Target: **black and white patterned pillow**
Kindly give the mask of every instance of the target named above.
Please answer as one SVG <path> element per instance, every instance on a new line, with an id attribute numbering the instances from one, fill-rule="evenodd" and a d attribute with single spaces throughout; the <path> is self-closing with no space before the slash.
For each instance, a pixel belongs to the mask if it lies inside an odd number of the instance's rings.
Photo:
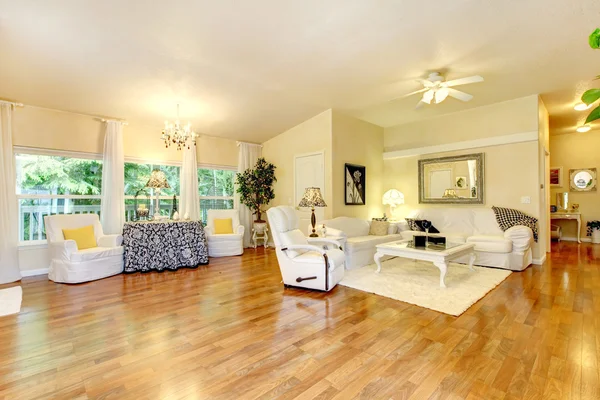
<path id="1" fill-rule="evenodd" d="M 532 230 L 535 242 L 538 242 L 538 220 L 518 210 L 508 208 L 492 206 L 492 208 L 495 214 L 497 222 L 500 228 L 505 231 L 514 226 L 520 225 L 528 227 Z"/>
<path id="2" fill-rule="evenodd" d="M 409 228 L 409 230 L 414 231 L 422 231 L 421 229 L 416 222 L 417 220 L 418 219 L 410 218 L 405 218 Z"/>

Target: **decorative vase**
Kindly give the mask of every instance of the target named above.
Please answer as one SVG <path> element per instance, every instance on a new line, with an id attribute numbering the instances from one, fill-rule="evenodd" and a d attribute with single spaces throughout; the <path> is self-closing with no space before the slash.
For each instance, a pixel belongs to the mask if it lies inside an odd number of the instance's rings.
<path id="1" fill-rule="evenodd" d="M 184 216 L 184 220 L 186 220 L 186 221 L 190 219 L 189 214 L 190 213 L 185 213 Z"/>
<path id="2" fill-rule="evenodd" d="M 594 229 L 593 228 L 591 238 L 592 236 L 592 243 L 596 244 L 600 244 L 600 229 Z"/>
<path id="3" fill-rule="evenodd" d="M 180 217 L 178 211 L 176 211 L 173 213 L 172 220 L 177 221 L 181 218 Z"/>
<path id="4" fill-rule="evenodd" d="M 265 228 L 267 225 L 267 223 L 265 222 L 253 222 L 253 228 L 257 235 L 264 235 Z"/>

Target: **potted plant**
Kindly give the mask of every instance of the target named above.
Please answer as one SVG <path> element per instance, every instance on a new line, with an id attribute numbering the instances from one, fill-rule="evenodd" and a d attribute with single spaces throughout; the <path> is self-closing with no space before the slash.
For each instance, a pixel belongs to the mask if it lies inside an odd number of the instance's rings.
<path id="1" fill-rule="evenodd" d="M 592 221 L 588 221 L 587 224 L 588 232 L 591 231 L 591 233 L 592 243 L 599 244 L 600 242 L 600 221 L 596 220 Z"/>
<path id="2" fill-rule="evenodd" d="M 236 173 L 236 178 L 237 192 L 240 196 L 240 202 L 248 207 L 256 217 L 254 221 L 255 229 L 259 228 L 261 233 L 267 223 L 262 219 L 263 207 L 275 198 L 273 187 L 273 183 L 277 181 L 275 174 L 275 166 L 271 163 L 267 162 L 264 158 L 259 158 L 254 168 L 250 168 L 241 173 Z"/>
<path id="3" fill-rule="evenodd" d="M 582 102 L 586 104 L 586 105 L 590 105 L 600 99 L 600 89 L 596 88 L 587 90 L 581 97 Z M 592 49 L 600 49 L 600 27 L 589 35 L 589 44 Z M 600 105 L 590 112 L 585 122 L 587 124 L 593 121 L 600 119 Z M 600 80 L 600 75 L 595 78 Z"/>

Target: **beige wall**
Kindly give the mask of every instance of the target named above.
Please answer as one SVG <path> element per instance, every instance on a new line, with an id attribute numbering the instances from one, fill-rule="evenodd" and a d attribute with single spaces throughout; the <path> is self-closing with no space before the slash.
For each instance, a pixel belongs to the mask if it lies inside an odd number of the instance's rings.
<path id="1" fill-rule="evenodd" d="M 539 228 L 539 241 L 540 251 L 543 253 L 550 251 L 550 208 L 549 165 L 550 161 L 549 154 L 549 114 L 541 98 L 538 98 L 538 145 L 540 194 Z"/>
<path id="2" fill-rule="evenodd" d="M 540 188 L 539 150 L 538 141 L 531 141 L 442 153 L 392 159 L 384 161 L 384 187 L 397 189 L 404 193 L 406 204 L 396 209 L 395 217 L 401 218 L 413 209 L 437 206 L 418 203 L 418 169 L 417 160 L 446 156 L 484 152 L 485 156 L 485 204 L 481 207 L 501 206 L 519 209 L 536 218 L 540 217 Z M 386 128 L 384 134 L 384 147 L 387 151 L 412 149 L 422 147 L 528 132 L 538 132 L 539 106 L 537 95 L 527 97 L 447 115 L 428 120 Z M 534 258 L 541 259 L 542 249 L 536 244 L 534 248 Z M 531 203 L 527 204 L 520 203 L 523 196 L 531 197 Z"/>
<path id="3" fill-rule="evenodd" d="M 14 115 L 14 132 L 13 145 L 20 146 L 93 153 L 103 153 L 103 123 L 98 119 L 91 116 L 27 106 L 22 108 L 16 108 Z M 164 148 L 164 144 L 160 139 L 160 127 L 149 127 L 131 123 L 123 128 L 124 136 L 124 148 L 125 156 L 156 161 L 181 162 L 181 152 L 172 147 L 168 149 Z M 214 137 L 202 136 L 197 141 L 199 163 L 228 166 L 237 166 L 237 148 L 236 141 Z"/>
<path id="4" fill-rule="evenodd" d="M 315 152 L 324 152 L 325 186 L 323 193 L 324 199 L 327 204 L 332 204 L 332 134 L 332 110 L 328 110 L 294 127 L 263 143 L 262 155 L 268 161 L 272 163 L 277 167 L 276 172 L 277 181 L 274 186 L 275 198 L 269 206 L 286 205 L 294 206 L 294 156 Z M 333 207 L 326 207 L 324 211 L 325 218 L 331 218 L 333 211 Z"/>
<path id="5" fill-rule="evenodd" d="M 508 101 L 471 109 L 460 112 L 449 114 L 426 120 L 385 128 L 384 137 L 385 151 L 410 149 L 443 144 L 528 132 L 538 131 L 538 96 L 534 95 Z"/>
<path id="6" fill-rule="evenodd" d="M 347 216 L 368 219 L 375 217 L 381 217 L 383 213 L 382 196 L 384 192 L 383 181 L 383 128 L 378 126 L 346 115 L 334 110 L 332 121 L 333 148 L 332 153 L 333 177 L 333 188 L 332 217 Z M 345 176 L 344 167 L 345 163 L 364 165 L 366 169 L 366 205 L 345 205 Z"/>
<path id="7" fill-rule="evenodd" d="M 585 238 L 586 230 L 586 222 L 592 220 L 600 220 L 600 188 L 595 192 L 569 192 L 569 180 L 569 169 L 586 168 L 600 168 L 600 128 L 584 133 L 575 133 L 550 136 L 550 158 L 552 167 L 563 167 L 562 187 L 551 187 L 550 204 L 556 205 L 556 194 L 562 192 L 568 192 L 570 204 L 576 203 L 580 204 L 580 211 L 582 215 L 582 228 L 581 235 Z M 564 237 L 576 238 L 576 222 L 552 220 L 552 224 L 562 226 Z"/>

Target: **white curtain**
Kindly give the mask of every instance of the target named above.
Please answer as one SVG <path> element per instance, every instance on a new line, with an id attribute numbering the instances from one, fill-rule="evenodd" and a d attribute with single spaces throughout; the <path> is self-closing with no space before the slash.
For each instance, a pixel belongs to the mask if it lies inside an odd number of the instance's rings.
<path id="1" fill-rule="evenodd" d="M 261 156 L 262 152 L 262 146 L 260 145 L 248 143 L 238 142 L 238 173 L 243 173 L 246 169 L 254 167 L 257 161 Z M 245 227 L 243 247 L 249 247 L 252 245 L 251 241 L 252 229 L 254 217 L 251 210 L 240 202 L 239 194 L 236 191 L 234 199 L 234 208 L 239 209 L 240 223 Z"/>
<path id="2" fill-rule="evenodd" d="M 0 284 L 14 282 L 20 280 L 21 276 L 18 261 L 18 211 L 16 193 L 16 181 L 13 152 L 12 137 L 12 117 L 13 105 L 0 103 Z"/>
<path id="3" fill-rule="evenodd" d="M 183 151 L 183 158 L 182 167 L 180 173 L 180 191 L 179 214 L 182 218 L 187 214 L 191 220 L 201 220 L 198 187 L 198 169 L 197 162 L 196 147 L 192 145 L 188 150 L 187 146 Z"/>
<path id="4" fill-rule="evenodd" d="M 101 221 L 104 233 L 109 234 L 121 234 L 125 221 L 124 171 L 123 128 L 122 122 L 116 121 L 107 121 L 106 126 L 104 142 L 102 181 L 101 214 Z"/>

